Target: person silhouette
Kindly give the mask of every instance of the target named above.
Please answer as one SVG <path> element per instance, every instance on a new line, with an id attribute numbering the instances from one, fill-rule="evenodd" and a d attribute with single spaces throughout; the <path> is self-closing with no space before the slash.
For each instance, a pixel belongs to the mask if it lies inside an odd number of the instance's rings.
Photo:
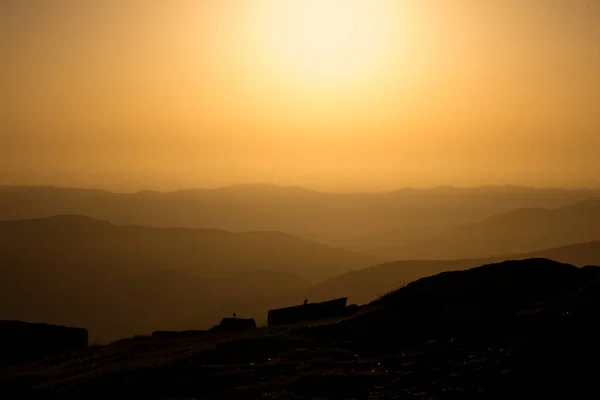
<path id="1" fill-rule="evenodd" d="M 308 301 L 306 298 L 303 303 L 305 306 L 308 302 Z"/>
<path id="2" fill-rule="evenodd" d="M 237 316 L 235 312 L 233 314 L 233 318 L 235 318 Z"/>

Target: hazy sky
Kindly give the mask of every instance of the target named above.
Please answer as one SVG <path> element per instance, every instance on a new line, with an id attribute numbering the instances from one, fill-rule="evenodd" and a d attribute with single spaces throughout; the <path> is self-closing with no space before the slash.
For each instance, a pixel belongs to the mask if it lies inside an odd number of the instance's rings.
<path id="1" fill-rule="evenodd" d="M 539 186 L 600 186 L 600 0 L 177 0 L 0 0 L 0 184 L 57 184 L 124 190 L 216 186 L 238 183 L 265 182 L 333 190 L 384 190 L 404 186 L 515 184 Z"/>

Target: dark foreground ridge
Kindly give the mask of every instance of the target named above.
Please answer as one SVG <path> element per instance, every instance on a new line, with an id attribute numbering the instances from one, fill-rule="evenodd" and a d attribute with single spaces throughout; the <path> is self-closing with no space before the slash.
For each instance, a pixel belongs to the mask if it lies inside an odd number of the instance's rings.
<path id="1" fill-rule="evenodd" d="M 0 321 L 0 366 L 5 365 L 9 365 L 19 362 L 35 360 L 58 355 L 73 350 L 85 348 L 88 346 L 88 333 L 87 329 L 39 323 L 31 323 L 20 321 Z"/>
<path id="2" fill-rule="evenodd" d="M 0 370 L 0 398 L 12 393 L 58 398 L 281 399 L 367 399 L 534 398 L 598 398 L 600 388 L 596 384 L 600 351 L 600 329 L 597 322 L 600 309 L 600 267 L 577 267 L 544 259 L 530 259 L 482 266 L 471 270 L 444 273 L 416 281 L 358 310 L 354 315 L 333 320 L 286 326 L 252 329 L 234 333 L 216 333 L 197 336 L 162 338 L 139 337 L 38 362 Z"/>

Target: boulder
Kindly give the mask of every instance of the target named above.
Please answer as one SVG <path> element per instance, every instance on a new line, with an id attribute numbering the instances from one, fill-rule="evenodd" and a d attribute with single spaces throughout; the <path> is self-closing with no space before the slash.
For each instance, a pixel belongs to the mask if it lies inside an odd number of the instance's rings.
<path id="1" fill-rule="evenodd" d="M 84 348 L 88 346 L 88 333 L 87 329 L 39 323 L 31 323 L 20 321 L 0 321 L 0 364 L 6 365 L 46 358 L 62 354 L 71 350 Z"/>
<path id="2" fill-rule="evenodd" d="M 271 310 L 268 313 L 268 326 L 295 324 L 302 322 L 346 316 L 346 306 L 347 298 L 341 298 L 339 299 L 317 303 L 309 303 L 297 306 Z"/>

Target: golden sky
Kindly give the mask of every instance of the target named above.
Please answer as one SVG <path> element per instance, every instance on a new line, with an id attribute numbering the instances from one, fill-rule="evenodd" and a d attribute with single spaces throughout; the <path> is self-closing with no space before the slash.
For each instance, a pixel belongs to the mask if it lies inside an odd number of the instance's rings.
<path id="1" fill-rule="evenodd" d="M 406 186 L 517 184 L 537 186 L 600 186 L 600 2 L 593 0 L 196 0 L 0 0 L 0 184 L 48 184 L 128 190 L 219 186 L 238 183 L 265 182 L 330 190 L 386 190 Z"/>

